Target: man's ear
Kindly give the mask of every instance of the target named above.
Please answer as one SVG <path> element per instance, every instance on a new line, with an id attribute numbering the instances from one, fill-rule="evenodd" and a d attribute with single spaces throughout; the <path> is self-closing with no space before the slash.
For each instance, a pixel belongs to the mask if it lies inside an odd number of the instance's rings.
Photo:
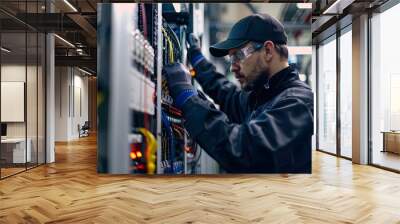
<path id="1" fill-rule="evenodd" d="M 275 47 L 274 43 L 271 41 L 265 41 L 264 44 L 265 56 L 268 61 L 270 61 L 272 58 L 273 51 Z"/>

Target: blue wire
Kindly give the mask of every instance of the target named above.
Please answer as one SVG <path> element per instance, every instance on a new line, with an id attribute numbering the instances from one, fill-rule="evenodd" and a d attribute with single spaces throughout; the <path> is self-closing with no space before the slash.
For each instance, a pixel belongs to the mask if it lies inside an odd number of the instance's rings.
<path id="1" fill-rule="evenodd" d="M 162 119 L 162 121 L 164 125 L 166 128 L 167 133 L 169 137 L 170 143 L 171 153 L 171 157 L 170 162 L 171 160 L 171 165 L 173 168 L 173 164 L 175 160 L 174 156 L 175 156 L 174 139 L 172 132 L 172 129 L 169 121 L 165 112 L 163 111 L 161 111 Z"/>

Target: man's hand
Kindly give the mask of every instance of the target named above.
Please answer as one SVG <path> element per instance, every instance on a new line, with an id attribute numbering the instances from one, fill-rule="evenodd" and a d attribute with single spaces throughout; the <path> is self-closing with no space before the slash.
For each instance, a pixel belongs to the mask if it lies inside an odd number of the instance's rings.
<path id="1" fill-rule="evenodd" d="M 189 47 L 188 49 L 195 49 L 195 48 L 199 49 L 201 48 L 200 46 L 200 42 L 197 36 L 196 36 L 192 33 L 190 33 L 188 37 L 188 41 Z"/>
<path id="2" fill-rule="evenodd" d="M 200 48 L 200 42 L 198 38 L 192 33 L 190 33 L 187 40 L 189 47 L 188 45 L 188 50 L 187 57 L 188 55 L 188 60 L 194 68 L 204 59 L 205 59 L 201 52 Z"/>
<path id="3" fill-rule="evenodd" d="M 192 96 L 197 95 L 197 91 L 196 90 L 191 83 L 191 77 L 189 71 L 180 63 L 176 63 L 164 66 L 162 73 L 167 79 L 168 86 L 169 90 L 171 96 L 174 100 L 175 105 L 179 108 Z"/>

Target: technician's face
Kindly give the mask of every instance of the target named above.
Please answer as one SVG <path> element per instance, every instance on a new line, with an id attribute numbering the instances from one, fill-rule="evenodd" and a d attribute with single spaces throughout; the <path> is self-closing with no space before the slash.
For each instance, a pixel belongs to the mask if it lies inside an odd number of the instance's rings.
<path id="1" fill-rule="evenodd" d="M 264 70 L 261 55 L 262 50 L 257 51 L 253 51 L 252 44 L 249 43 L 242 47 L 237 49 L 233 49 L 229 51 L 229 55 L 231 59 L 231 70 L 235 75 L 241 86 L 245 90 L 250 90 L 254 83 L 257 79 L 262 74 Z M 237 51 L 245 52 L 252 52 L 244 55 Z"/>

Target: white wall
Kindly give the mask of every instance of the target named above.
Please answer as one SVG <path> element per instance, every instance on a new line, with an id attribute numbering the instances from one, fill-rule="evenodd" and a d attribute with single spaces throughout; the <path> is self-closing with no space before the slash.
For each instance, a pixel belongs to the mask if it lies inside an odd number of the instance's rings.
<path id="1" fill-rule="evenodd" d="M 45 132 L 44 127 L 45 123 L 44 112 L 44 84 L 43 80 L 44 76 L 41 66 L 31 65 L 26 66 L 23 64 L 14 63 L 12 64 L 3 64 L 1 67 L 1 82 L 24 82 L 26 85 L 26 105 L 21 108 L 21 112 L 26 114 L 26 119 L 22 122 L 7 122 L 7 137 L 12 138 L 24 138 L 25 134 L 29 140 L 31 149 L 32 161 L 35 162 L 38 157 L 39 159 L 38 163 L 44 163 L 44 159 L 45 141 L 44 136 Z M 10 108 L 2 107 L 2 111 L 12 112 Z M 7 95 L 2 95 L 2 98 L 7 98 Z"/>
<path id="2" fill-rule="evenodd" d="M 78 124 L 83 125 L 85 121 L 88 121 L 88 77 L 86 76 L 76 68 L 68 67 L 56 67 L 56 80 L 55 87 L 56 85 L 55 98 L 55 120 L 56 125 L 55 138 L 56 141 L 68 141 L 78 138 Z"/>
<path id="3" fill-rule="evenodd" d="M 88 105 L 89 107 L 88 100 L 88 77 L 86 76 L 81 76 L 84 74 L 80 72 L 81 71 L 75 69 L 74 72 L 74 80 L 73 84 L 74 88 L 74 93 L 73 91 L 74 96 L 71 96 L 74 100 L 75 101 L 70 103 L 75 106 L 72 109 L 72 116 L 71 125 L 72 129 L 71 130 L 71 134 L 74 138 L 78 137 L 78 124 L 82 126 L 86 120 L 87 122 L 88 120 Z"/>
<path id="4" fill-rule="evenodd" d="M 28 66 L 17 64 L 7 64 L 1 66 L 1 81 L 4 82 L 12 81 L 25 82 L 26 84 L 26 70 L 28 77 L 30 85 L 36 85 L 36 81 L 33 82 L 31 76 L 36 76 L 36 67 L 32 66 Z M 7 122 L 7 137 L 25 137 L 25 130 L 26 122 Z M 32 89 L 33 88 L 27 88 L 27 95 L 28 97 L 27 102 L 29 106 L 36 108 L 36 93 L 36 88 Z M 28 128 L 34 128 L 36 131 L 36 114 L 37 113 L 33 114 L 31 109 L 27 115 L 29 124 L 28 123 Z M 1 108 L 1 110 L 7 110 L 7 108 Z M 28 131 L 28 138 L 30 132 Z M 34 100 L 34 104 L 30 104 L 33 102 Z M 34 124 L 31 123 L 34 121 Z"/>
<path id="5" fill-rule="evenodd" d="M 10 65 L 12 64 L 8 65 L 2 65 L 1 68 L 1 81 L 18 81 L 25 82 L 26 69 L 25 65 L 20 65 L 16 64 Z M 9 122 L 11 123 L 7 123 L 7 137 L 25 137 L 25 122 Z M 8 108 L 1 108 L 1 110 L 5 110 Z"/>
<path id="6" fill-rule="evenodd" d="M 69 69 L 66 67 L 56 67 L 55 70 L 55 141 L 68 141 L 68 123 L 69 112 L 68 110 L 69 106 L 68 99 L 69 101 L 68 90 L 70 82 L 69 80 L 70 78 L 68 73 Z"/>

